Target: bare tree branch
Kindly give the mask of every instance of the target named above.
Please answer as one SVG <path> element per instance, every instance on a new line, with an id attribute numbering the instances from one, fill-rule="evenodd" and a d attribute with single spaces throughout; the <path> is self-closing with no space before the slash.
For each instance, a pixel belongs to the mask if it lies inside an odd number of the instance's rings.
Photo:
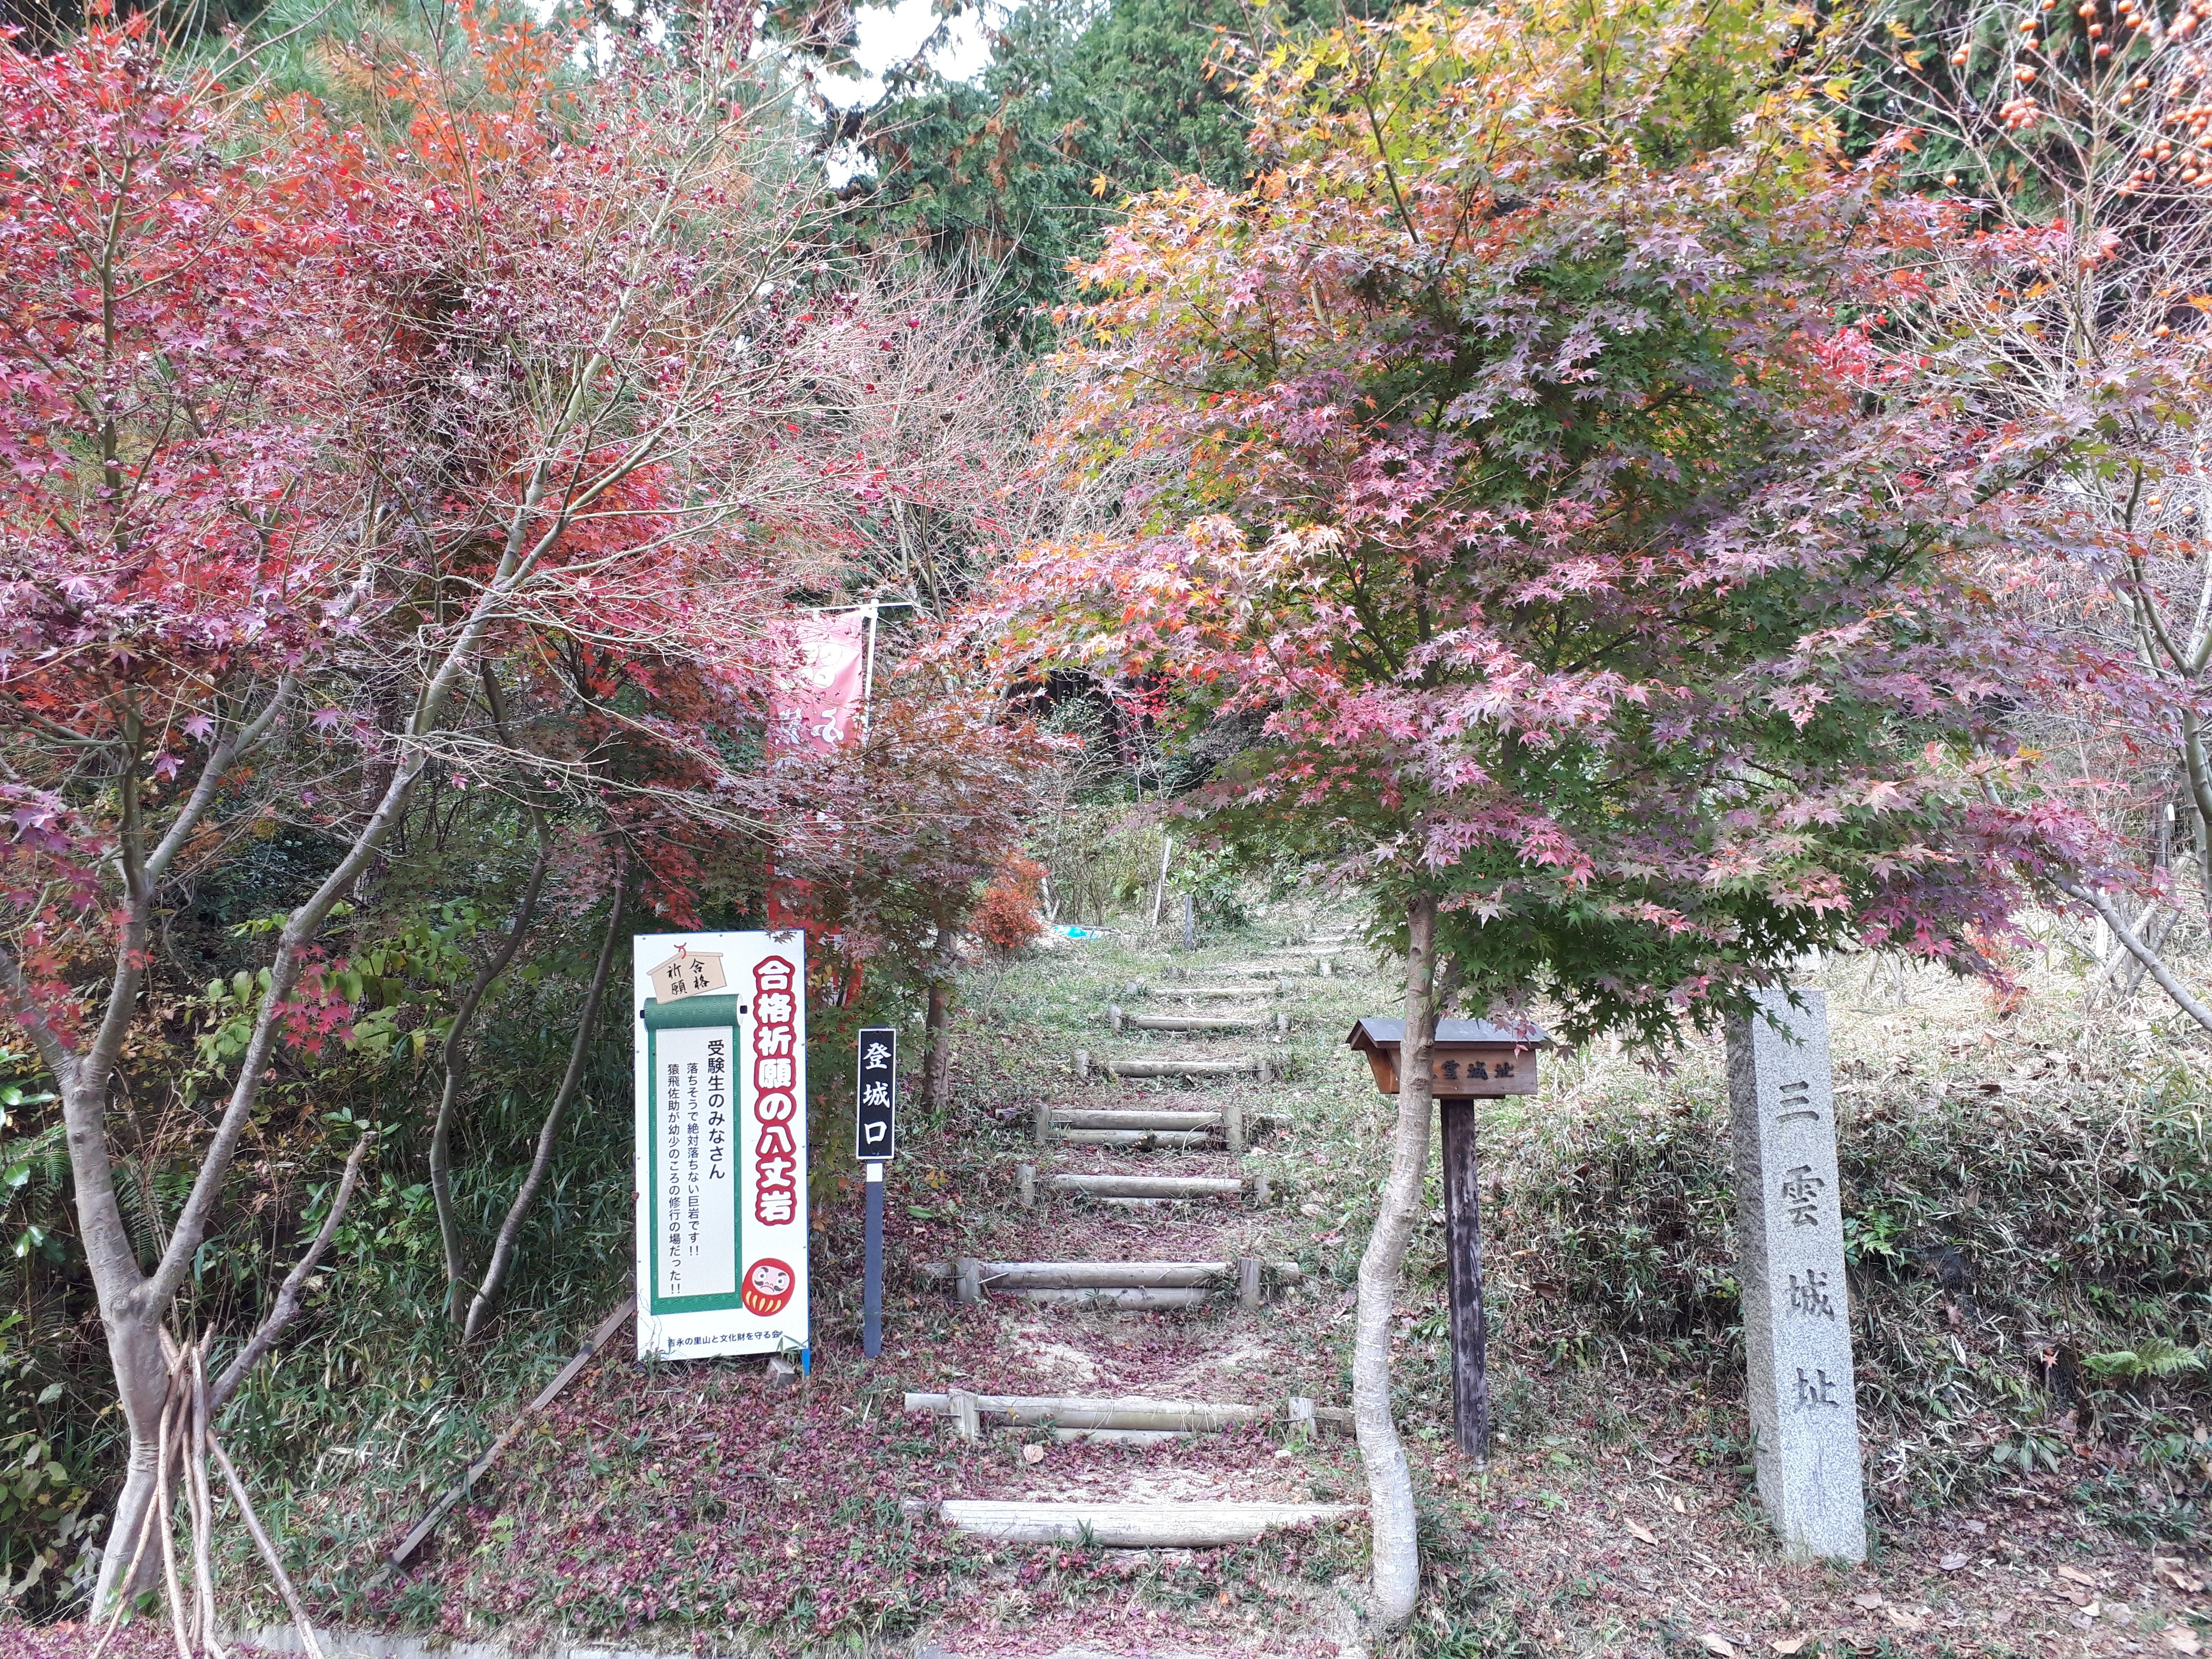
<path id="1" fill-rule="evenodd" d="M 625 915 L 627 860 L 618 854 L 616 868 L 614 899 L 580 1014 L 566 1070 L 540 1129 L 532 1165 L 506 1212 L 482 1280 L 471 1301 L 463 1330 L 464 1342 L 475 1340 L 503 1285 L 522 1225 L 547 1172 L 563 1113 L 580 1086 Z"/>
<path id="2" fill-rule="evenodd" d="M 2093 886 L 2063 878 L 2053 878 L 2053 884 L 2063 892 L 2093 908 L 2112 929 L 2118 940 L 2144 967 L 2175 1004 L 2205 1030 L 2212 1032 L 2212 1011 L 2179 981 L 2159 955 L 2141 939 L 2123 913 L 2105 893 Z"/>
<path id="3" fill-rule="evenodd" d="M 209 1449 L 223 1474 L 230 1492 L 299 1632 L 306 1651 L 313 1659 L 325 1659 L 310 1617 L 275 1547 L 252 1506 L 242 1480 L 220 1441 L 210 1433 L 208 1442 Z"/>
<path id="4" fill-rule="evenodd" d="M 374 1127 L 364 1129 L 349 1156 L 331 1206 L 313 1241 L 287 1276 L 268 1315 L 226 1368 L 210 1392 L 210 1418 L 220 1413 L 298 1312 L 302 1291 L 325 1255 L 345 1214 L 356 1188 L 365 1156 L 377 1138 Z"/>

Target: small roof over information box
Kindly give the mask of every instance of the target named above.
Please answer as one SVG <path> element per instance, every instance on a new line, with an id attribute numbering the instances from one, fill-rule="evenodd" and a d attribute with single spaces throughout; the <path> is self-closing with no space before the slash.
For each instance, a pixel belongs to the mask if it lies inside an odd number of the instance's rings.
<path id="1" fill-rule="evenodd" d="M 1439 1020 L 1432 1054 L 1434 1094 L 1438 1098 L 1456 1099 L 1535 1094 L 1537 1089 L 1536 1049 L 1554 1045 L 1548 1033 L 1532 1023 L 1498 1024 L 1485 1020 Z M 1405 1022 L 1395 1018 L 1364 1018 L 1354 1023 L 1346 1044 L 1368 1057 L 1380 1091 L 1392 1095 L 1400 1091 L 1399 1069 Z"/>

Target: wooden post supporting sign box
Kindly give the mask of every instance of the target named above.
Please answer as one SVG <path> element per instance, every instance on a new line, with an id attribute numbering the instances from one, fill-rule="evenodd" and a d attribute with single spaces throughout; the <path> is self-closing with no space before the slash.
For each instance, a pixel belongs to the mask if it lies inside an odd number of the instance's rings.
<path id="1" fill-rule="evenodd" d="M 1489 1431 L 1486 1320 L 1483 1305 L 1479 1169 L 1474 1100 L 1537 1093 L 1537 1049 L 1552 1040 L 1533 1024 L 1506 1026 L 1480 1020 L 1440 1020 L 1431 1051 L 1432 1090 L 1440 1110 L 1455 1438 L 1462 1450 L 1479 1458 L 1486 1457 Z M 1382 1092 L 1399 1092 L 1404 1021 L 1374 1018 L 1356 1022 L 1347 1044 L 1365 1054 Z"/>

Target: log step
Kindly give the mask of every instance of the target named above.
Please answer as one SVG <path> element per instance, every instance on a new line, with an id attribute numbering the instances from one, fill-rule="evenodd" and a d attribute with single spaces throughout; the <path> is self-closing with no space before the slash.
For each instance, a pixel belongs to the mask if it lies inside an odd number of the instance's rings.
<path id="1" fill-rule="evenodd" d="M 1279 982 L 1264 982 L 1237 986 L 1208 986 L 1164 984 L 1152 988 L 1140 984 L 1127 988 L 1131 996 L 1173 997 L 1197 1000 L 1213 1000 L 1249 999 L 1256 995 L 1278 997 L 1285 994 L 1285 987 Z"/>
<path id="2" fill-rule="evenodd" d="M 1097 1109 L 1059 1107 L 1052 1109 L 1052 1126 L 1057 1129 L 1123 1129 L 1170 1131 L 1218 1131 L 1224 1126 L 1224 1114 L 1218 1110 L 1153 1110 L 1139 1109 Z"/>
<path id="3" fill-rule="evenodd" d="M 1201 1306 L 1218 1291 L 1235 1287 L 1240 1306 L 1255 1309 L 1261 1304 L 1263 1281 L 1271 1277 L 1279 1285 L 1300 1283 L 1303 1271 L 1296 1262 L 1267 1262 L 1249 1257 L 1225 1262 L 1091 1261 L 1049 1262 L 991 1262 L 961 1257 L 953 1265 L 953 1279 L 960 1302 L 975 1304 L 994 1294 L 1038 1304 L 1097 1307 L 1121 1311 L 1153 1311 Z"/>
<path id="4" fill-rule="evenodd" d="M 1158 1149 L 1205 1149 L 1218 1145 L 1228 1133 L 1224 1115 L 1222 1112 L 1048 1109 L 1049 1123 L 1044 1127 L 1048 1138 L 1066 1144 Z"/>
<path id="5" fill-rule="evenodd" d="M 1116 1035 L 1126 1030 L 1166 1033 L 1197 1034 L 1273 1030 L 1279 1034 L 1289 1030 L 1289 1018 L 1286 1012 L 1218 1013 L 1197 1012 L 1157 1015 L 1130 1014 L 1116 1004 L 1108 1009 L 1109 1028 Z"/>
<path id="6" fill-rule="evenodd" d="M 1081 1128 L 1055 1131 L 1054 1139 L 1065 1144 L 1143 1149 L 1176 1150 L 1203 1150 L 1219 1146 L 1220 1137 L 1212 1130 L 1177 1131 Z"/>
<path id="7" fill-rule="evenodd" d="M 922 1263 L 915 1271 L 924 1283 L 941 1286 L 950 1279 L 962 1304 L 981 1304 L 988 1295 L 1000 1295 L 1035 1304 L 1081 1306 L 1118 1311 L 1159 1311 L 1200 1307 L 1218 1291 L 1234 1285 L 1239 1306 L 1255 1310 L 1262 1304 L 1264 1279 L 1271 1277 L 1281 1285 L 1302 1282 L 1302 1269 L 1294 1262 L 1267 1263 L 1249 1256 L 1232 1262 L 988 1262 L 964 1257 L 951 1264 Z"/>
<path id="8" fill-rule="evenodd" d="M 1076 1050 L 1072 1067 L 1078 1080 L 1087 1080 L 1095 1071 L 1109 1076 L 1127 1079 L 1203 1079 L 1232 1077 L 1255 1077 L 1267 1081 L 1272 1077 L 1272 1065 L 1267 1055 L 1250 1055 L 1206 1060 L 1151 1056 L 1099 1060 L 1087 1051 Z"/>
<path id="9" fill-rule="evenodd" d="M 958 1264 L 924 1263 L 915 1268 L 916 1278 L 923 1287 L 940 1291 L 951 1285 L 963 1304 L 980 1303 L 989 1293 L 1033 1304 L 1072 1306 L 1120 1312 L 1170 1311 L 1205 1307 L 1217 1292 L 1208 1285 L 1144 1286 L 1085 1285 L 1055 1285 L 1002 1290 L 994 1285 L 987 1287 L 958 1273 Z"/>
<path id="10" fill-rule="evenodd" d="M 1301 952 L 1273 963 L 1222 969 L 1224 973 L 1270 975 L 1283 982 L 1291 979 L 1317 976 L 1326 978 L 1334 977 L 1338 970 L 1338 957 L 1333 953 Z"/>
<path id="11" fill-rule="evenodd" d="M 1147 1110 L 1138 1109 L 1087 1109 L 1056 1107 L 1041 1099 L 1034 1110 L 1034 1134 L 1040 1146 L 1057 1140 L 1066 1144 L 1148 1148 L 1200 1149 L 1221 1143 L 1232 1156 L 1242 1157 L 1246 1148 L 1247 1118 L 1240 1104 L 1211 1111 Z"/>
<path id="12" fill-rule="evenodd" d="M 1248 1188 L 1248 1182 L 1241 1177 L 1176 1176 L 1110 1174 L 1055 1174 L 1048 1179 L 1051 1191 L 1085 1197 L 1164 1200 L 1241 1197 Z M 1262 1191 L 1256 1180 L 1249 1187 L 1258 1197 Z"/>
<path id="13" fill-rule="evenodd" d="M 1113 1288 L 1176 1288 L 1212 1287 L 1237 1279 L 1239 1261 L 1061 1261 L 1001 1262 L 960 1257 L 955 1272 L 979 1282 L 984 1289 L 1007 1291 Z M 1279 1283 L 1292 1284 L 1302 1281 L 1303 1270 L 1296 1261 L 1261 1262 L 1260 1266 Z M 1258 1261 L 1259 1258 L 1241 1258 L 1245 1261 Z"/>
<path id="14" fill-rule="evenodd" d="M 1206 1306 L 1217 1292 L 1205 1287 L 1046 1287 L 996 1292 L 1014 1300 L 1036 1305 L 1054 1305 L 1119 1313 L 1164 1312 L 1199 1309 Z"/>
<path id="15" fill-rule="evenodd" d="M 1255 1206 L 1265 1207 L 1270 1197 L 1270 1180 L 1265 1173 L 1256 1173 L 1249 1178 L 1149 1176 L 1109 1174 L 1053 1176 L 1050 1190 L 1097 1203 L 1127 1208 L 1147 1208 L 1207 1198 L 1240 1196 L 1249 1189 Z M 1034 1209 L 1036 1200 L 1036 1166 L 1024 1162 L 1016 1166 L 1016 1196 L 1022 1209 Z"/>
<path id="16" fill-rule="evenodd" d="M 1353 1415 L 1348 1409 L 1318 1407 L 1312 1400 L 1295 1396 L 1279 1405 L 1160 1400 L 1147 1397 L 1013 1396 L 909 1391 L 903 1395 L 902 1407 L 907 1413 L 942 1417 L 964 1425 L 971 1408 L 977 1426 L 1054 1427 L 1068 1432 L 1114 1431 L 1185 1434 L 1217 1431 L 1252 1424 L 1310 1424 L 1351 1431 Z"/>
<path id="17" fill-rule="evenodd" d="M 950 1500 L 937 1505 L 939 1519 L 957 1531 L 996 1541 L 1022 1543 L 1086 1542 L 1104 1547 L 1147 1549 L 1225 1547 L 1255 1541 L 1272 1529 L 1334 1522 L 1358 1512 L 1352 1506 L 1234 1502 L 1148 1503 Z"/>

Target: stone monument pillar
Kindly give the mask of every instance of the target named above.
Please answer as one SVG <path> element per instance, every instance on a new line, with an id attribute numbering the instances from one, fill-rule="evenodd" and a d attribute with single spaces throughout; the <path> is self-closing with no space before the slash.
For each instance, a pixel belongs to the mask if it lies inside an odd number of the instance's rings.
<path id="1" fill-rule="evenodd" d="M 1736 1243 L 1759 1492 L 1788 1555 L 1863 1561 L 1866 1552 L 1863 1483 L 1840 1214 L 1835 1126 L 1824 993 L 1800 988 L 1798 1009 L 1780 989 L 1757 993 L 1758 1013 L 1729 1020 L 1727 1042 L 1737 1201 Z"/>

